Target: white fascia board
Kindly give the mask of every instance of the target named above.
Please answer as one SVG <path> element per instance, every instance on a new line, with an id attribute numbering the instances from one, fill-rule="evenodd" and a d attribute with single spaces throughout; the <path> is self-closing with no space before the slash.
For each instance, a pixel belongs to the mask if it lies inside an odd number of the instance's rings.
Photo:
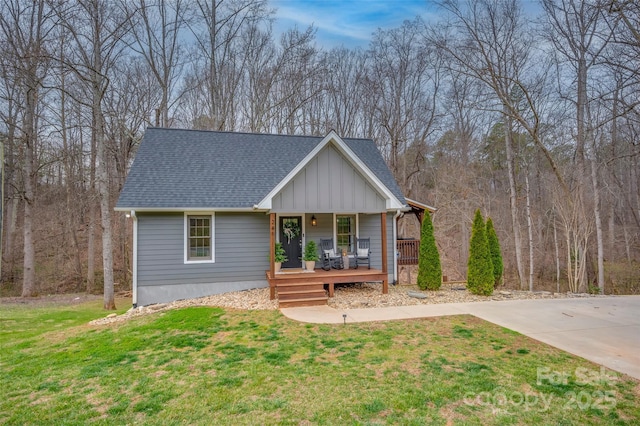
<path id="1" fill-rule="evenodd" d="M 415 204 L 416 205 L 424 209 L 424 210 L 428 210 L 432 212 L 434 212 L 438 210 L 436 208 L 417 201 L 409 198 L 405 197 L 405 200 L 409 203 Z"/>
<path id="2" fill-rule="evenodd" d="M 270 210 L 272 207 L 272 199 L 325 147 L 332 141 L 340 152 L 344 155 L 357 170 L 364 175 L 377 191 L 381 192 L 386 197 L 386 210 L 393 210 L 401 209 L 405 207 L 393 194 L 346 144 L 337 134 L 334 130 L 331 130 L 315 148 L 277 185 L 274 188 L 265 198 L 256 205 L 256 209 L 261 209 Z"/>

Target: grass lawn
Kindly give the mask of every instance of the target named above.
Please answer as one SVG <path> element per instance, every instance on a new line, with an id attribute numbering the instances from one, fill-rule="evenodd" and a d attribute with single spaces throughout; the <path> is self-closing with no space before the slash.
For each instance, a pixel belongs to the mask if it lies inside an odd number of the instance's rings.
<path id="1" fill-rule="evenodd" d="M 7 424 L 332 424 L 557 424 L 640 424 L 640 387 L 639 382 L 508 330 L 470 316 L 447 317 L 418 320 L 340 325 L 311 325 L 292 322 L 276 311 L 238 311 L 199 307 L 163 312 L 111 326 L 89 326 L 88 321 L 105 315 L 100 301 L 72 306 L 29 307 L 0 304 L 0 386 L 0 423 Z"/>

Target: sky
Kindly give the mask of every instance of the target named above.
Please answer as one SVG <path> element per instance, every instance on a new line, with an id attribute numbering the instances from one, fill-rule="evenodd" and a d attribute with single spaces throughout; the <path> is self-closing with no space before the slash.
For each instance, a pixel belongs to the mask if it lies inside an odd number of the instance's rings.
<path id="1" fill-rule="evenodd" d="M 349 48 L 359 47 L 366 48 L 370 42 L 371 36 L 378 28 L 387 29 L 399 27 L 406 20 L 413 20 L 418 14 L 428 21 L 429 15 L 437 12 L 429 0 L 271 0 L 269 5 L 277 9 L 275 30 L 277 34 L 297 24 L 299 30 L 303 31 L 312 23 L 317 30 L 316 39 L 318 45 L 326 48 L 330 48 L 342 45 Z"/>

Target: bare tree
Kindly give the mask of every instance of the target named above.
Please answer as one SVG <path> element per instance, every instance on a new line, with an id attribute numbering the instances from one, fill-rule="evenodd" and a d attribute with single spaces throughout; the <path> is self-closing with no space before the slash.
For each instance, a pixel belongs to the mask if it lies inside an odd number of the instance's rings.
<path id="1" fill-rule="evenodd" d="M 58 6 L 58 15 L 74 41 L 75 62 L 70 64 L 72 68 L 87 85 L 90 91 L 92 118 L 92 137 L 96 150 L 96 183 L 100 200 L 102 239 L 102 254 L 104 278 L 104 308 L 110 310 L 115 309 L 113 269 L 113 252 L 110 197 L 108 177 L 108 153 L 105 138 L 105 123 L 102 103 L 110 83 L 108 75 L 124 46 L 123 39 L 128 27 L 129 14 L 122 10 L 114 7 L 111 2 L 100 0 L 86 0 L 70 7 Z"/>
<path id="2" fill-rule="evenodd" d="M 46 46 L 52 25 L 51 16 L 44 0 L 28 2 L 6 0 L 2 5 L 2 13 L 0 13 L 0 29 L 9 48 L 9 53 L 15 68 L 15 76 L 24 88 L 22 121 L 20 128 L 21 138 L 24 151 L 23 170 L 23 187 L 22 198 L 24 202 L 23 225 L 24 249 L 22 297 L 31 297 L 37 295 L 35 268 L 35 252 L 33 228 L 38 170 L 37 158 L 38 142 L 38 107 L 44 81 L 48 71 L 48 64 Z"/>
<path id="3" fill-rule="evenodd" d="M 281 52 L 278 61 L 281 65 L 278 83 L 271 94 L 275 105 L 275 132 L 293 134 L 297 133 L 310 134 L 318 134 L 316 111 L 310 110 L 314 105 L 312 101 L 323 91 L 325 84 L 320 78 L 324 73 L 324 66 L 318 61 L 317 51 L 314 46 L 315 28 L 309 27 L 303 32 L 295 28 L 284 33 L 281 37 Z"/>
<path id="4" fill-rule="evenodd" d="M 192 90 L 204 89 L 204 100 L 209 123 L 206 127 L 216 130 L 231 130 L 235 129 L 239 102 L 238 94 L 246 64 L 246 57 L 240 49 L 240 42 L 243 29 L 268 19 L 271 12 L 267 9 L 267 0 L 237 0 L 219 1 L 196 0 L 196 12 L 193 22 L 189 26 L 196 40 L 196 52 L 203 62 L 195 64 L 192 73 Z"/>
<path id="5" fill-rule="evenodd" d="M 326 126 L 335 130 L 340 135 L 357 137 L 366 135 L 362 128 L 362 124 L 364 120 L 363 113 L 365 99 L 368 95 L 366 88 L 367 69 L 372 58 L 363 51 L 359 49 L 352 50 L 341 47 L 332 49 L 327 55 L 327 63 L 328 85 L 326 95 Z"/>
<path id="6" fill-rule="evenodd" d="M 274 109 L 270 95 L 280 76 L 278 65 L 275 60 L 277 53 L 270 26 L 262 30 L 258 25 L 250 25 L 243 33 L 243 42 L 248 59 L 244 87 L 244 95 L 248 102 L 242 102 L 243 126 L 252 132 L 268 132 L 273 121 Z"/>
<path id="7" fill-rule="evenodd" d="M 161 0 L 138 0 L 134 3 L 124 3 L 129 15 L 135 18 L 130 21 L 132 33 L 136 42 L 131 45 L 135 52 L 142 56 L 147 63 L 161 93 L 159 104 L 156 111 L 156 124 L 168 128 L 172 123 L 169 116 L 169 112 L 180 96 L 176 93 L 176 86 L 186 61 L 183 32 L 191 13 L 189 2 L 182 0 L 168 2 Z"/>
<path id="8" fill-rule="evenodd" d="M 2 83 L 0 87 L 0 97 L 3 106 L 0 110 L 0 120 L 2 120 L 4 131 L 3 139 L 4 159 L 4 187 L 2 192 L 5 210 L 3 215 L 1 224 L 4 230 L 2 234 L 3 240 L 2 260 L 7 262 L 7 267 L 2 269 L 2 279 L 13 281 L 17 259 L 15 245 L 15 241 L 17 237 L 17 221 L 20 197 L 19 168 L 20 160 L 18 156 L 19 118 L 20 106 L 23 94 L 21 85 L 11 58 L 14 57 L 9 50 L 3 50 L 0 54 L 0 68 Z"/>
<path id="9" fill-rule="evenodd" d="M 633 228 L 640 228 L 640 185 L 637 171 L 640 167 L 640 150 L 637 145 L 638 128 L 640 127 L 640 115 L 638 111 L 640 104 L 640 99 L 637 95 L 640 88 L 640 69 L 637 62 L 640 55 L 640 5 L 636 2 L 630 1 L 610 0 L 600 4 L 613 37 L 606 55 L 606 63 L 614 84 L 610 91 L 614 94 L 610 98 L 602 97 L 603 102 L 610 101 L 611 129 L 610 146 L 600 164 L 606 172 L 602 174 L 604 181 L 602 187 L 608 189 L 608 203 L 610 207 L 608 217 L 609 244 L 607 259 L 615 262 L 616 248 L 621 248 L 628 263 L 632 257 Z M 619 233 L 622 233 L 622 241 L 618 244 Z"/>
<path id="10" fill-rule="evenodd" d="M 538 135 L 538 125 L 536 111 L 530 103 L 528 111 L 533 115 L 534 123 L 529 123 L 529 117 L 522 111 L 520 96 L 514 96 L 514 93 L 526 93 L 521 80 L 529 60 L 529 47 L 532 41 L 528 39 L 527 28 L 519 5 L 515 0 L 494 1 L 484 0 L 476 2 L 468 2 L 463 8 L 455 1 L 446 1 L 441 4 L 453 17 L 452 26 L 456 32 L 449 41 L 448 28 L 433 37 L 438 46 L 446 52 L 456 72 L 468 75 L 480 81 L 490 92 L 484 109 L 501 113 L 505 124 L 504 134 L 506 158 L 508 170 L 510 204 L 516 263 L 521 289 L 525 286 L 524 264 L 522 258 L 522 247 L 517 200 L 518 196 L 515 172 L 515 156 L 513 152 L 512 132 L 514 119 L 525 127 L 535 139 Z"/>
<path id="11" fill-rule="evenodd" d="M 109 308 L 115 282 L 128 279 L 131 222 L 110 212 L 146 125 L 322 135 L 332 128 L 344 136 L 374 138 L 406 195 L 437 205 L 436 231 L 448 275 L 464 278 L 471 214 L 478 207 L 490 212 L 504 246 L 511 276 L 518 276 L 518 285 L 531 289 L 547 277 L 559 292 L 566 276 L 572 291 L 584 290 L 588 276 L 597 270 L 600 286 L 606 278 L 615 292 L 617 270 L 633 277 L 633 259 L 637 257 L 640 225 L 640 136 L 639 91 L 640 6 L 627 0 L 544 1 L 535 20 L 518 0 L 441 1 L 446 14 L 434 25 L 417 19 L 373 34 L 368 50 L 337 48 L 326 51 L 317 42 L 314 28 L 289 28 L 277 35 L 267 0 L 133 0 L 0 0 L 0 131 L 5 144 L 7 214 L 4 218 L 4 279 L 14 280 L 22 272 L 21 262 L 33 263 L 48 275 L 38 274 L 35 288 L 46 292 L 64 288 L 64 281 L 77 286 L 86 268 L 87 290 L 95 290 L 101 253 L 105 279 L 105 306 Z M 413 232 L 411 223 L 402 225 L 400 232 L 408 236 Z M 37 26 L 39 7 L 44 11 L 40 34 Z M 102 235 L 102 249 L 94 246 Z"/>
<path id="12" fill-rule="evenodd" d="M 602 24 L 603 19 L 601 8 L 589 2 L 571 0 L 560 2 L 553 0 L 544 0 L 542 4 L 551 29 L 547 34 L 559 55 L 567 61 L 575 77 L 575 96 L 571 96 L 575 107 L 575 167 L 576 173 L 574 187 L 574 192 L 582 202 L 586 202 L 585 191 L 590 180 L 586 168 L 586 148 L 593 143 L 595 128 L 598 124 L 593 122 L 590 110 L 590 102 L 588 92 L 588 72 L 597 64 L 612 35 Z M 599 269 L 603 269 L 603 250 L 600 214 L 599 194 L 596 194 L 593 208 L 597 231 L 598 263 Z M 598 285 L 604 293 L 604 274 L 601 270 L 598 274 Z M 586 256 L 588 240 L 583 240 L 579 248 L 582 256 Z M 578 278 L 580 291 L 586 290 L 586 275 Z M 597 174 L 591 174 L 592 189 L 598 191 Z M 576 212 L 585 212 L 586 208 L 575 206 Z M 590 237 L 588 233 L 578 232 L 586 238 Z M 589 216 L 585 216 L 582 221 L 587 221 Z"/>
<path id="13" fill-rule="evenodd" d="M 378 143 L 391 169 L 403 188 L 408 188 L 410 177 L 420 169 L 413 160 L 423 156 L 427 139 L 433 131 L 437 117 L 435 105 L 440 81 L 440 58 L 429 46 L 424 37 L 425 31 L 424 21 L 417 17 L 414 21 L 406 22 L 399 28 L 386 31 L 378 30 L 372 41 L 370 54 L 371 58 L 370 79 L 372 83 L 370 90 L 374 92 L 378 102 L 374 111 L 376 124 L 385 130 L 384 136 Z M 418 152 L 409 158 L 401 158 L 411 147 Z"/>
<path id="14" fill-rule="evenodd" d="M 323 86 L 318 77 L 325 69 L 317 60 L 316 50 L 313 45 L 316 30 L 310 26 L 304 33 L 295 29 L 287 31 L 282 35 L 279 47 L 271 41 L 271 31 L 260 31 L 257 25 L 251 25 L 243 33 L 242 41 L 246 57 L 244 74 L 247 90 L 241 92 L 246 100 L 242 109 L 247 126 L 252 131 L 270 131 L 294 133 L 299 130 L 305 133 L 305 125 L 312 121 L 303 118 L 301 127 L 297 122 L 304 106 L 317 95 Z"/>
<path id="15" fill-rule="evenodd" d="M 59 106 L 58 119 L 60 124 L 59 129 L 59 136 L 62 142 L 61 155 L 65 179 L 65 207 L 64 222 L 65 234 L 71 238 L 71 246 L 73 250 L 73 267 L 77 289 L 83 281 L 82 270 L 82 256 L 76 224 L 78 222 L 77 211 L 78 200 L 75 195 L 79 191 L 74 164 L 77 160 L 69 133 L 70 119 L 68 115 L 69 105 L 67 90 L 70 71 L 65 65 L 66 44 L 67 40 L 64 31 L 59 31 L 63 28 L 58 27 L 58 58 L 57 65 L 58 69 L 56 85 L 59 90 Z"/>

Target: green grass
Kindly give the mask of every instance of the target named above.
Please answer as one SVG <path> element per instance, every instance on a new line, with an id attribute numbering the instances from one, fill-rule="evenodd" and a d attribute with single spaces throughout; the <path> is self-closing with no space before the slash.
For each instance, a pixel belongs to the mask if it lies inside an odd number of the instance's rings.
<path id="1" fill-rule="evenodd" d="M 244 312 L 202 307 L 169 311 L 110 326 L 88 326 L 88 320 L 106 315 L 96 303 L 67 307 L 15 307 L 3 305 L 0 309 L 0 382 L 4 397 L 0 401 L 0 423 L 7 424 L 331 424 L 630 424 L 640 419 L 639 382 L 609 371 L 617 380 L 582 380 L 601 372 L 598 366 L 505 329 L 469 316 L 445 317 L 420 320 L 340 325 L 311 325 L 292 322 L 275 311 Z"/>

